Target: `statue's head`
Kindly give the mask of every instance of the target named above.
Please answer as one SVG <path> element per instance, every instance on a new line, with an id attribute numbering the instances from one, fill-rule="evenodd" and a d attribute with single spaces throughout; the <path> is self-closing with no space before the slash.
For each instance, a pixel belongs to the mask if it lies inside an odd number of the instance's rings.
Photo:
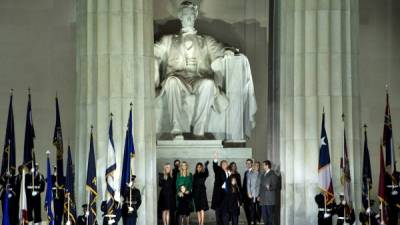
<path id="1" fill-rule="evenodd" d="M 187 29 L 194 28 L 194 25 L 198 15 L 198 6 L 192 2 L 190 1 L 185 1 L 181 3 L 178 12 L 178 18 L 180 19 L 182 26 L 183 29 Z"/>

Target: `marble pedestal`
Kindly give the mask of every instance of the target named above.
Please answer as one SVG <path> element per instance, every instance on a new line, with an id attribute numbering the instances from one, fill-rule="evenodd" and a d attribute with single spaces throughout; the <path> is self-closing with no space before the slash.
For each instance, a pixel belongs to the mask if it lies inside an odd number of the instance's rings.
<path id="1" fill-rule="evenodd" d="M 245 169 L 245 162 L 247 158 L 252 158 L 252 148 L 224 148 L 221 140 L 158 140 L 156 149 L 157 153 L 157 171 L 162 172 L 164 163 L 171 163 L 172 165 L 175 159 L 188 162 L 190 171 L 193 175 L 195 171 L 195 166 L 197 162 L 204 162 L 208 160 L 210 161 L 209 169 L 210 175 L 206 181 L 207 193 L 207 197 L 209 202 L 209 206 L 211 206 L 212 193 L 214 180 L 214 175 L 212 167 L 212 162 L 215 151 L 218 150 L 219 158 L 227 160 L 229 163 L 233 161 L 237 163 L 238 169 L 242 177 Z M 214 211 L 210 209 L 210 210 L 206 212 L 206 223 L 211 224 L 215 221 Z M 196 224 L 197 220 L 197 216 L 196 213 L 192 213 L 190 219 L 191 223 Z M 241 212 L 240 221 L 244 221 L 245 219 L 244 212 Z"/>

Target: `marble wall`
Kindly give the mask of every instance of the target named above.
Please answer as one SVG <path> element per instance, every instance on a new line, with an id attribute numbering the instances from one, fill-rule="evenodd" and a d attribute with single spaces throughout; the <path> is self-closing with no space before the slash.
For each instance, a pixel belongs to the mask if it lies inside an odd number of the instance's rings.
<path id="1" fill-rule="evenodd" d="M 372 196 L 376 196 L 377 185 L 379 174 L 379 145 L 383 130 L 385 99 L 385 85 L 389 83 L 389 90 L 392 115 L 394 141 L 397 159 L 400 157 L 400 150 L 398 149 L 400 145 L 400 103 L 398 100 L 400 97 L 400 28 L 397 24 L 400 19 L 400 2 L 393 0 L 376 1 L 372 0 L 360 0 L 359 53 L 359 68 L 361 103 L 361 122 L 368 124 L 368 137 L 374 184 Z"/>

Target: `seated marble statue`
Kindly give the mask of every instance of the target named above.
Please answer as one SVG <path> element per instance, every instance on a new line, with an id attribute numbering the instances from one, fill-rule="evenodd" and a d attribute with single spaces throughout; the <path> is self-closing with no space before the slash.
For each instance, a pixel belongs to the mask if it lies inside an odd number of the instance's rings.
<path id="1" fill-rule="evenodd" d="M 224 133 L 225 125 L 221 124 L 218 129 L 210 129 L 210 125 L 213 115 L 218 114 L 224 114 L 232 99 L 231 100 L 224 94 L 223 90 L 225 90 L 224 83 L 223 64 L 222 60 L 227 57 L 235 57 L 232 48 L 225 48 L 224 45 L 209 36 L 198 34 L 194 26 L 198 15 L 198 6 L 192 2 L 188 1 L 184 1 L 180 6 L 178 14 L 182 27 L 180 33 L 175 35 L 166 35 L 161 38 L 159 42 L 155 43 L 154 51 L 155 59 L 155 84 L 158 91 L 157 98 L 163 105 L 157 114 L 157 132 L 162 134 L 163 130 L 177 138 L 183 139 L 182 133 L 191 133 L 196 137 L 202 138 L 206 132 L 215 133 Z M 253 128 L 255 124 L 253 117 L 256 110 L 253 87 L 250 72 L 250 85 L 253 109 L 250 111 L 249 127 Z M 224 115 L 214 116 L 214 120 L 222 121 L 218 117 L 224 118 Z"/>

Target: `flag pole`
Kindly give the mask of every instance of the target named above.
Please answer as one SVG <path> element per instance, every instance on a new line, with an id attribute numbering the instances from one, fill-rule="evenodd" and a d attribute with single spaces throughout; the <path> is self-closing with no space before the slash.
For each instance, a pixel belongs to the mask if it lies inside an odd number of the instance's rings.
<path id="1" fill-rule="evenodd" d="M 11 141 L 12 140 L 8 139 L 8 148 L 7 159 L 8 157 L 7 162 L 7 176 L 10 175 L 10 161 L 11 145 Z"/>
<path id="2" fill-rule="evenodd" d="M 327 200 L 326 193 L 324 193 L 324 218 L 327 213 Z"/>
<path id="3" fill-rule="evenodd" d="M 129 188 L 129 205 L 131 209 L 132 207 L 132 192 L 133 182 L 130 180 L 132 180 L 131 176 L 132 178 L 134 171 L 133 166 L 134 168 L 134 158 L 132 152 L 129 157 L 130 157 L 130 165 L 129 165 L 131 173 L 130 172 L 129 183 L 132 185 Z M 127 129 L 130 129 L 130 133 L 132 136 L 133 139 L 133 118 L 132 118 L 131 122 L 131 126 Z M 132 114 L 132 108 L 133 104 L 131 101 L 130 106 L 130 110 Z M 133 117 L 133 115 L 131 116 Z M 131 147 L 133 147 L 132 145 Z"/>
<path id="4" fill-rule="evenodd" d="M 381 207 L 380 214 L 381 212 L 381 217 L 380 215 L 381 219 L 380 224 L 383 225 L 385 224 L 384 219 L 383 206 L 383 202 L 381 199 L 380 203 L 381 201 L 380 207 L 381 205 L 380 209 Z"/>
<path id="5" fill-rule="evenodd" d="M 344 220 L 343 223 L 344 225 L 348 224 L 346 222 L 346 203 L 347 205 L 345 193 L 346 191 L 346 185 L 344 169 L 345 169 L 345 144 L 344 140 L 345 136 L 345 115 L 343 112 L 342 114 L 343 130 L 344 132 L 342 148 L 342 156 L 343 156 L 341 160 L 341 167 L 342 167 L 341 171 L 341 175 L 343 187 L 343 196 L 345 203 L 345 205 L 343 205 Z M 342 204 L 341 202 L 340 204 Z"/>
<path id="6" fill-rule="evenodd" d="M 70 225 L 70 193 L 67 193 L 67 225 Z"/>

